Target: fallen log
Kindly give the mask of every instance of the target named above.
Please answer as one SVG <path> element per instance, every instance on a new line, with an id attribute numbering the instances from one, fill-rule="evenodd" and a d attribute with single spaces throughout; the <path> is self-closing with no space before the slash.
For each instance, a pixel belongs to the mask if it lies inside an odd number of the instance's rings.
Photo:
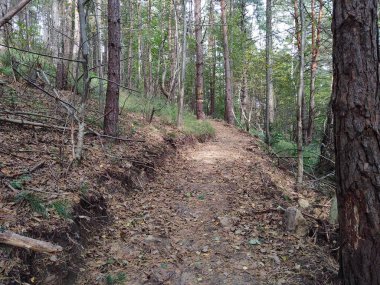
<path id="1" fill-rule="evenodd" d="M 52 243 L 39 240 L 19 235 L 10 231 L 7 230 L 3 232 L 0 232 L 0 243 L 1 243 L 14 246 L 32 250 L 37 252 L 46 253 L 55 253 L 60 252 L 64 249 L 61 246 L 52 244 Z"/>

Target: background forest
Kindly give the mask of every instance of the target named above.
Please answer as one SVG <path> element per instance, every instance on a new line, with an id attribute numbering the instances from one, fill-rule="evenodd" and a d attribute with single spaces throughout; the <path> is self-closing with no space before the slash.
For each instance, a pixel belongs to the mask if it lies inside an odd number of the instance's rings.
<path id="1" fill-rule="evenodd" d="M 57 284 L 56 280 L 65 280 L 66 284 L 120 284 L 127 280 L 133 284 L 255 284 L 258 279 L 265 284 L 334 284 L 341 276 L 344 284 L 373 284 L 378 280 L 380 203 L 379 199 L 378 64 L 378 1 L 268 0 L 146 0 L 3 0 L 0 5 L 0 178 L 4 191 L 0 192 L 0 242 L 14 247 L 0 246 L 0 281 Z M 48 262 L 44 253 L 52 254 Z"/>
<path id="2" fill-rule="evenodd" d="M 110 114 L 104 111 L 107 86 L 119 77 L 108 73 L 108 50 L 110 45 L 120 49 L 120 80 L 116 83 L 121 86 L 120 105 L 131 111 L 144 112 L 147 120 L 161 112 L 168 112 L 172 122 L 176 122 L 177 100 L 183 92 L 185 109 L 196 114 L 199 119 L 205 115 L 223 119 L 267 140 L 279 156 L 295 156 L 297 152 L 297 111 L 301 110 L 305 165 L 305 171 L 312 172 L 319 161 L 320 146 L 326 129 L 332 121 L 327 119 L 331 90 L 331 3 L 327 1 L 303 1 L 300 9 L 298 1 L 245 1 L 183 1 L 114 1 L 112 11 L 120 25 L 120 42 L 112 35 L 114 42 L 109 42 L 109 25 L 111 14 L 107 15 L 107 2 L 102 0 L 83 1 L 83 18 L 74 1 L 48 1 L 40 0 L 31 2 L 2 29 L 0 73 L 18 80 L 25 78 L 34 83 L 39 80 L 45 89 L 70 90 L 75 93 L 69 101 L 77 107 L 89 97 L 98 99 L 97 117 Z M 16 3 L 11 0 L 1 3 L 3 14 Z M 301 65 L 304 72 L 300 101 L 297 108 L 297 95 L 300 91 L 300 75 Z M 83 26 L 82 34 L 87 40 L 81 44 L 81 25 Z M 83 50 L 86 54 L 86 65 L 82 64 Z M 330 138 L 326 137 L 323 146 L 329 145 Z M 324 169 L 330 170 L 332 165 L 323 165 Z M 229 93 L 231 100 L 224 100 Z M 305 58 L 301 64 L 301 52 Z M 328 152 L 322 155 L 330 159 Z M 78 99 L 77 93 L 82 95 L 82 99 Z M 119 68 L 111 65 L 112 70 Z M 110 133 L 116 134 L 115 128 Z"/>

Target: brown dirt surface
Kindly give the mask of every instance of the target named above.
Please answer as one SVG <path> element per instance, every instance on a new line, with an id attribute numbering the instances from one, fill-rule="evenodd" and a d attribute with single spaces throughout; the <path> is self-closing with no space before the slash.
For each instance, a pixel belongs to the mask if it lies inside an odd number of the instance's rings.
<path id="1" fill-rule="evenodd" d="M 216 139 L 181 150 L 176 156 L 166 160 L 163 166 L 157 169 L 154 181 L 147 184 L 142 191 L 128 196 L 116 194 L 109 210 L 114 218 L 114 224 L 102 235 L 97 238 L 97 246 L 89 248 L 86 252 L 86 265 L 82 268 L 78 284 L 101 284 L 104 279 L 115 282 L 124 280 L 125 284 L 174 284 L 179 285 L 208 284 L 331 284 L 336 274 L 336 262 L 329 255 L 328 248 L 316 245 L 311 237 L 297 237 L 284 231 L 282 225 L 282 213 L 277 211 L 260 214 L 253 213 L 280 206 L 284 208 L 293 204 L 304 195 L 294 192 L 293 178 L 286 173 L 276 168 L 260 148 L 258 140 L 247 134 L 220 122 L 212 122 L 216 132 Z M 311 194 L 307 199 L 313 199 Z"/>
<path id="2" fill-rule="evenodd" d="M 23 235 L 61 245 L 64 249 L 63 253 L 50 256 L 0 244 L 0 284 L 80 284 L 129 284 L 133 285 L 148 284 L 192 285 L 201 284 L 332 284 L 337 272 L 337 264 L 333 256 L 337 247 L 325 221 L 328 214 L 329 198 L 311 189 L 294 190 L 294 177 L 284 170 L 278 168 L 268 155 L 259 139 L 221 122 L 211 121 L 217 137 L 201 143 L 155 118 L 152 124 L 145 123 L 142 115 L 124 113 L 120 119 L 120 132 L 125 137 L 146 142 L 113 141 L 88 134 L 85 139 L 84 158 L 80 165 L 70 162 L 72 150 L 70 131 L 65 131 L 0 122 L 0 232 L 4 229 Z M 14 82 L 0 92 L 0 111 L 9 110 L 1 116 L 67 126 L 67 113 L 39 91 Z M 300 199 L 306 199 L 312 206 L 302 210 L 306 215 L 310 232 L 303 238 L 283 230 L 283 213 L 275 209 L 297 206 Z M 100 131 L 101 115 L 97 111 L 97 105 L 89 103 L 87 124 Z M 15 112 L 36 112 L 47 117 L 28 115 L 14 115 Z"/>

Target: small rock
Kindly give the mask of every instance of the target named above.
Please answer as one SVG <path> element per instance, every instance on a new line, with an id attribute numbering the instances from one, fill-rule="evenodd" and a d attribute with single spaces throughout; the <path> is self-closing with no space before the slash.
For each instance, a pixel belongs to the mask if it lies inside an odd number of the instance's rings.
<path id="1" fill-rule="evenodd" d="M 301 268 L 302 267 L 298 264 L 295 265 L 295 270 L 299 271 Z"/>
<path id="2" fill-rule="evenodd" d="M 239 223 L 240 219 L 237 217 L 233 217 L 221 216 L 223 217 L 218 217 L 217 219 L 222 227 L 226 230 L 229 231 L 229 230 L 234 231 L 235 231 L 236 228 L 233 226 L 235 226 Z"/>
<path id="3" fill-rule="evenodd" d="M 309 201 L 305 199 L 302 199 L 302 198 L 298 200 L 298 203 L 301 208 L 304 209 L 308 208 L 310 205 Z"/>
<path id="4" fill-rule="evenodd" d="M 204 246 L 201 251 L 203 252 L 201 253 L 207 253 L 209 249 L 209 247 L 208 246 Z"/>
<path id="5" fill-rule="evenodd" d="M 301 212 L 301 211 L 294 207 L 290 207 L 285 210 L 284 221 L 284 226 L 286 231 L 290 232 L 294 232 L 299 236 L 303 236 L 307 234 L 308 230 L 308 226 L 306 221 Z"/>
<path id="6" fill-rule="evenodd" d="M 281 262 L 280 258 L 276 255 L 273 255 L 269 256 L 269 257 L 274 260 L 277 265 L 279 265 Z"/>
<path id="7" fill-rule="evenodd" d="M 237 235 L 238 235 L 242 234 L 242 230 L 238 229 L 235 231 L 236 236 Z"/>

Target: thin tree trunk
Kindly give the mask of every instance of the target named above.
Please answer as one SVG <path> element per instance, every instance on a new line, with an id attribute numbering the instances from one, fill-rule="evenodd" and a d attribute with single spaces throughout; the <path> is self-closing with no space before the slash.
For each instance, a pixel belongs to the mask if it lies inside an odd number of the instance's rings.
<path id="1" fill-rule="evenodd" d="M 141 6 L 141 2 L 139 1 L 137 1 L 137 12 L 138 30 L 138 73 L 138 83 L 139 89 L 142 79 L 142 31 Z"/>
<path id="2" fill-rule="evenodd" d="M 379 123 L 380 113 L 379 90 L 379 67 L 378 0 L 363 0 L 341 1 L 334 0 L 333 5 L 333 98 L 336 154 L 337 196 L 340 231 L 340 271 L 344 285 L 380 285 L 380 140 Z"/>
<path id="3" fill-rule="evenodd" d="M 186 0 L 183 0 L 182 7 L 183 26 L 182 43 L 182 67 L 181 74 L 180 87 L 181 85 L 180 93 L 178 97 L 178 103 L 177 124 L 177 128 L 181 129 L 183 127 L 183 123 L 184 101 L 185 89 L 186 67 L 186 57 L 187 41 L 186 36 L 187 38 L 187 29 L 186 8 Z"/>
<path id="4" fill-rule="evenodd" d="M 301 186 L 303 182 L 303 146 L 302 129 L 303 131 L 302 124 L 302 113 L 304 90 L 304 59 L 305 37 L 305 26 L 303 4 L 303 0 L 299 0 L 300 27 L 301 29 L 300 33 L 301 35 L 301 39 L 299 53 L 300 62 L 299 65 L 299 84 L 297 104 L 298 105 L 297 118 L 297 167 L 298 165 L 297 174 L 297 186 Z"/>
<path id="5" fill-rule="evenodd" d="M 274 98 L 273 91 L 272 68 L 272 0 L 267 0 L 266 3 L 266 107 L 265 126 L 266 142 L 269 146 L 271 142 L 271 126 L 274 121 Z"/>
<path id="6" fill-rule="evenodd" d="M 315 85 L 317 72 L 318 62 L 318 58 L 320 45 L 322 25 L 323 5 L 323 1 L 319 0 L 319 10 L 318 14 L 317 25 L 316 26 L 315 19 L 315 0 L 312 0 L 311 5 L 312 37 L 312 55 L 310 67 L 311 70 L 310 75 L 310 93 L 309 112 L 307 133 L 306 144 L 310 144 L 312 142 L 314 129 L 315 111 Z"/>
<path id="7" fill-rule="evenodd" d="M 196 51 L 196 91 L 195 89 L 196 95 L 196 113 L 197 119 L 204 119 L 205 115 L 203 109 L 204 96 L 203 85 L 204 84 L 203 80 L 203 57 L 202 34 L 201 11 L 201 0 L 194 0 L 194 7 L 195 29 Z"/>
<path id="8" fill-rule="evenodd" d="M 132 76 L 133 56 L 133 18 L 133 5 L 132 0 L 129 0 L 129 18 L 130 22 L 128 36 L 129 36 L 128 51 L 128 55 L 127 74 L 127 84 L 128 88 L 132 88 Z"/>
<path id="9" fill-rule="evenodd" d="M 230 124 L 234 124 L 233 106 L 232 89 L 231 75 L 230 58 L 229 53 L 228 36 L 228 32 L 226 12 L 226 5 L 225 0 L 221 0 L 221 18 L 223 38 L 223 52 L 224 58 L 225 80 L 225 112 L 224 116 L 227 123 Z"/>
<path id="10" fill-rule="evenodd" d="M 85 120 L 86 103 L 89 95 L 88 63 L 89 47 L 87 33 L 87 22 L 85 9 L 84 4 L 84 0 L 78 0 L 78 8 L 80 27 L 80 39 L 82 50 L 83 64 L 82 62 L 83 74 L 83 92 L 81 96 L 80 104 L 78 108 L 78 118 L 79 120 L 78 125 L 77 144 L 75 152 L 75 159 L 80 160 L 82 159 L 82 155 L 84 142 Z"/>
<path id="11" fill-rule="evenodd" d="M 210 0 L 209 9 L 209 27 L 208 48 L 209 52 L 208 53 L 209 60 L 211 61 L 211 71 L 209 83 L 209 91 L 210 101 L 209 116 L 213 116 L 215 112 L 215 95 L 216 73 L 216 54 L 215 45 L 214 26 L 215 21 L 214 16 L 215 12 L 214 5 L 214 0 Z"/>
<path id="12" fill-rule="evenodd" d="M 108 0 L 108 53 L 109 51 L 108 60 L 108 79 L 109 81 L 107 85 L 106 102 L 104 115 L 104 134 L 114 136 L 116 136 L 118 131 L 119 100 L 120 71 L 120 49 L 121 51 L 120 42 L 121 33 L 120 26 L 120 0 Z"/>
<path id="13" fill-rule="evenodd" d="M 94 4 L 95 6 L 95 18 L 96 36 L 94 37 L 97 44 L 94 48 L 95 50 L 96 67 L 97 66 L 96 70 L 98 74 L 98 77 L 103 78 L 102 58 L 101 47 L 101 23 L 99 19 L 99 14 L 101 10 L 99 0 L 95 0 Z M 99 109 L 100 113 L 103 113 L 105 105 L 104 91 L 103 80 L 99 80 L 98 82 L 99 86 L 98 92 L 99 100 L 98 98 L 99 104 Z"/>
<path id="14" fill-rule="evenodd" d="M 250 117 L 248 109 L 249 102 L 249 98 L 247 92 L 247 84 L 248 86 L 247 77 L 247 65 L 245 61 L 243 64 L 243 69 L 241 93 L 240 99 L 241 103 L 241 123 L 245 128 L 246 131 L 249 131 L 250 125 Z"/>
<path id="15" fill-rule="evenodd" d="M 316 168 L 317 173 L 321 175 L 326 175 L 334 171 L 335 165 L 334 163 L 335 159 L 334 138 L 333 117 L 332 106 L 332 102 L 330 101 L 327 108 L 327 117 L 322 138 L 320 149 L 320 156 L 319 161 Z"/>

